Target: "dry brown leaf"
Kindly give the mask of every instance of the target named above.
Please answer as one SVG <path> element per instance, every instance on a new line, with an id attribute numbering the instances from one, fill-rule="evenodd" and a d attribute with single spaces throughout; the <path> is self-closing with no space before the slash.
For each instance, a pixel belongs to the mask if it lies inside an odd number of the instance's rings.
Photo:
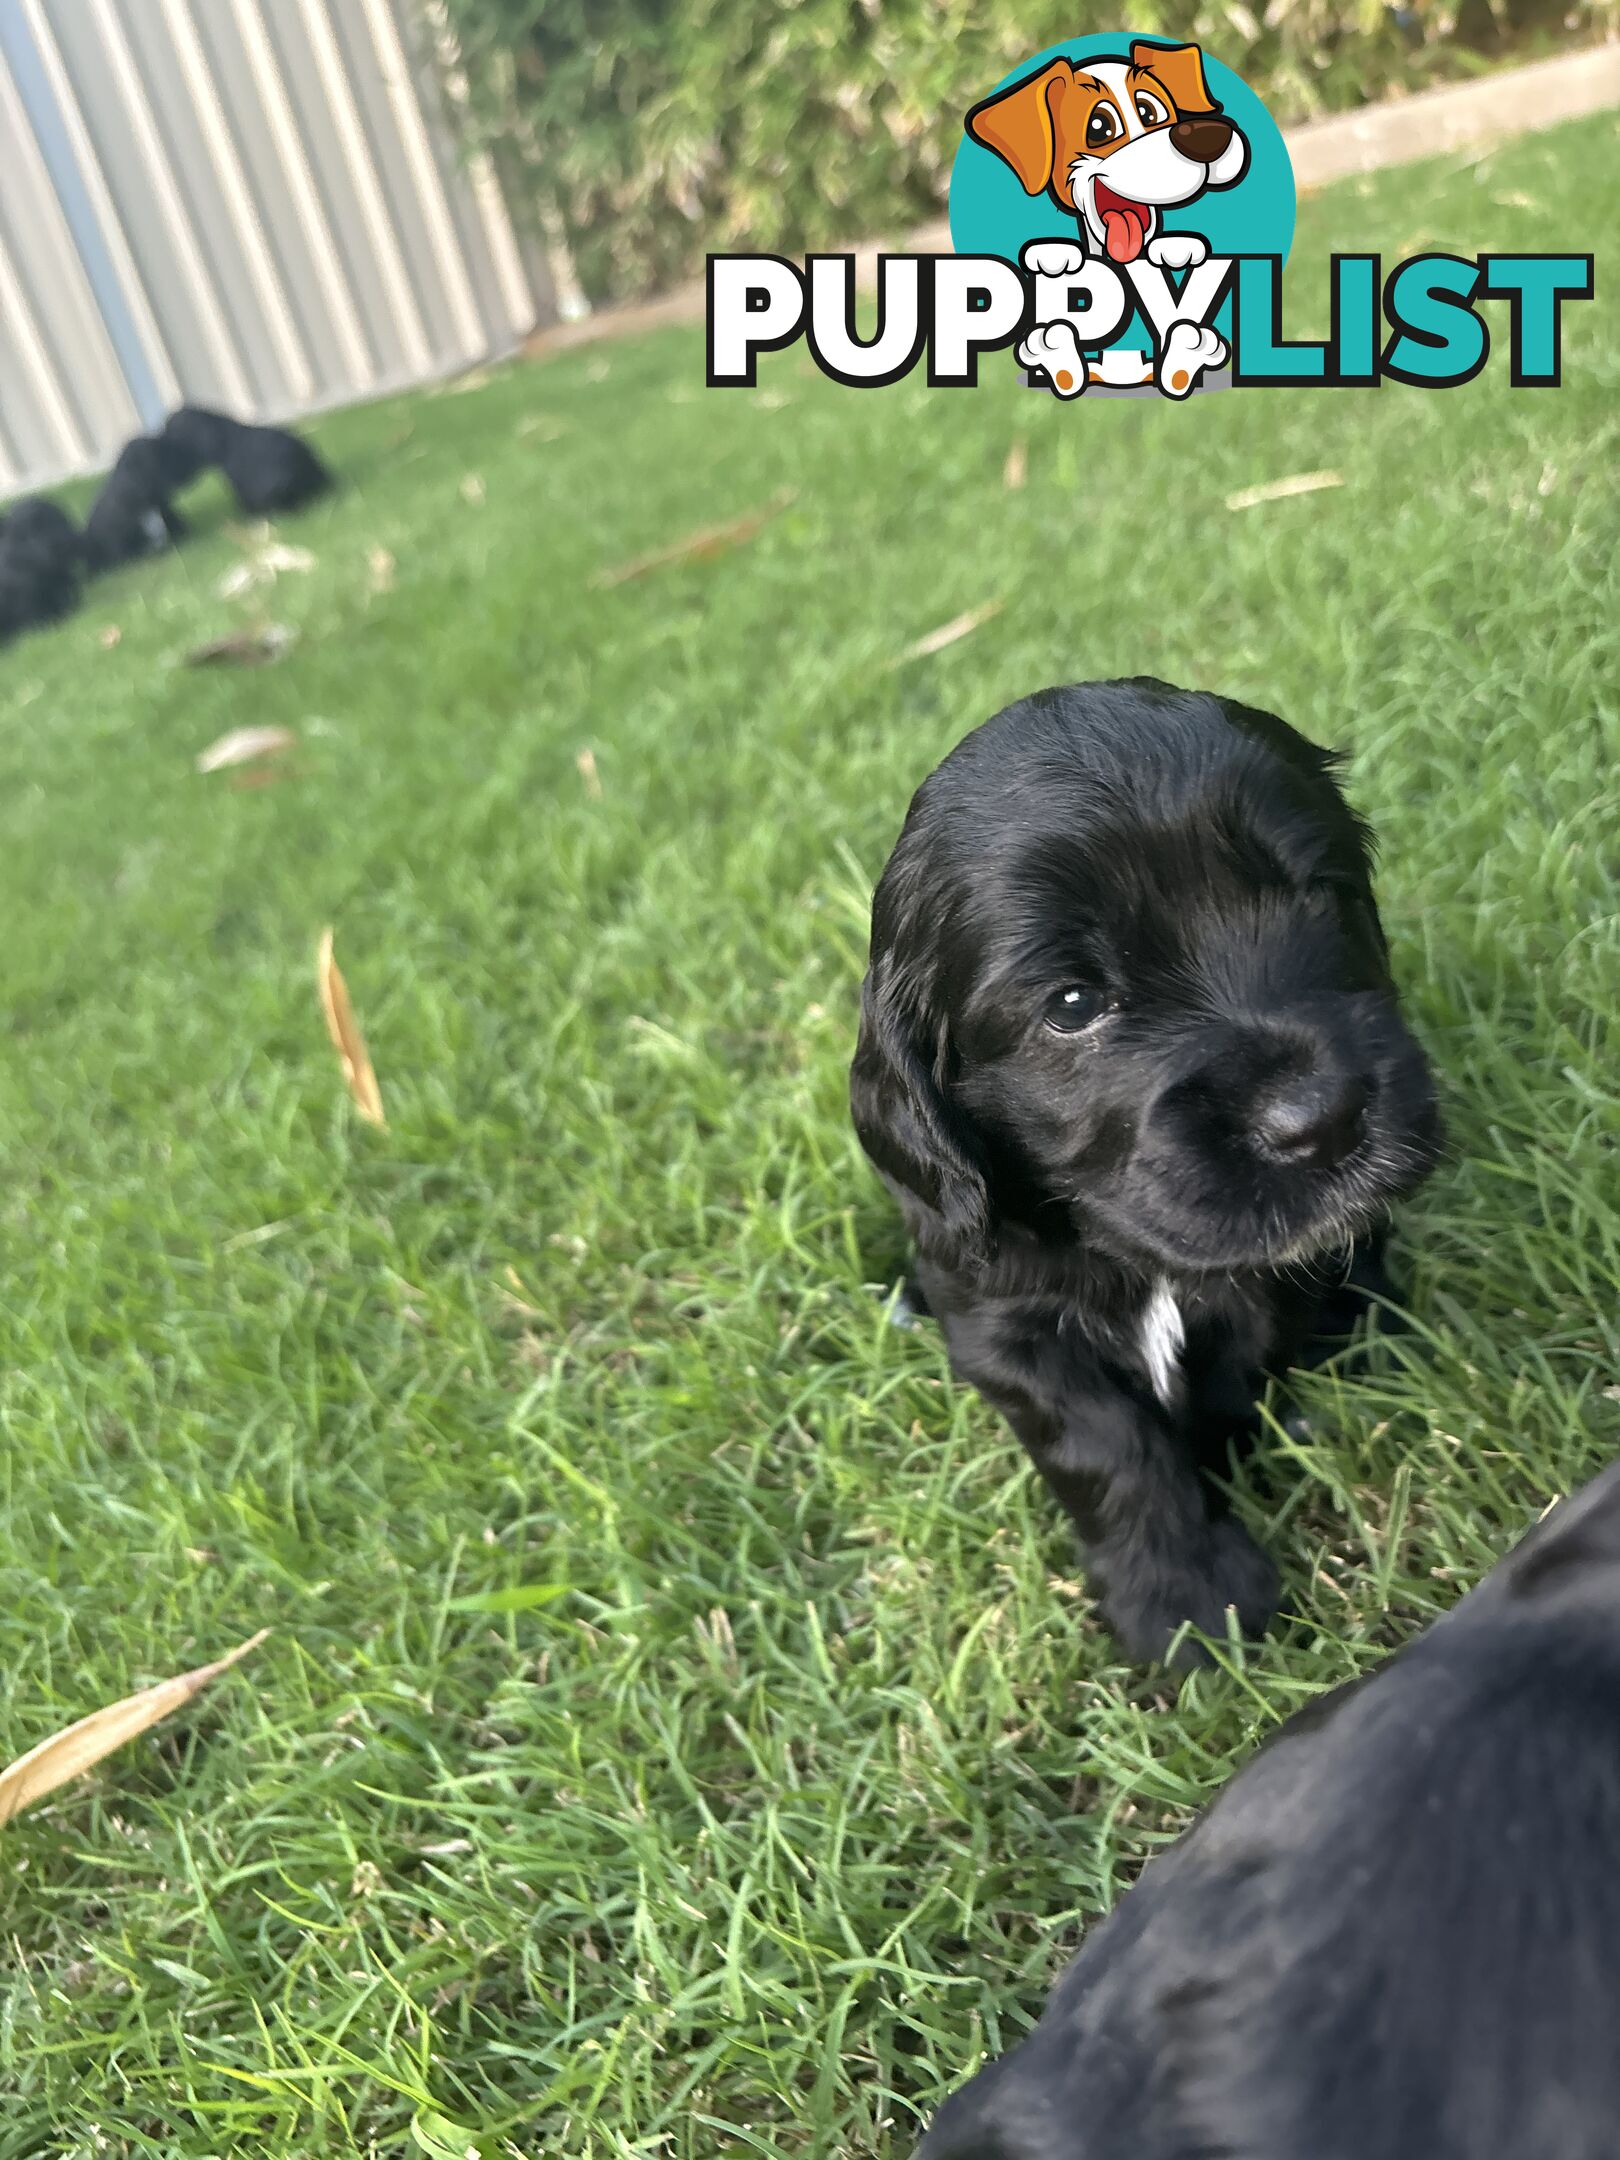
<path id="1" fill-rule="evenodd" d="M 315 568 L 318 559 L 310 549 L 273 541 L 260 552 L 258 561 L 271 579 L 284 572 L 307 574 Z"/>
<path id="2" fill-rule="evenodd" d="M 98 634 L 98 642 L 103 649 L 113 649 L 121 642 L 122 634 L 121 627 L 116 624 L 107 624 Z"/>
<path id="3" fill-rule="evenodd" d="M 317 981 L 328 1032 L 339 1057 L 345 1083 L 362 1117 L 379 1128 L 387 1129 L 379 1087 L 363 1036 L 354 1018 L 344 979 L 334 959 L 334 932 L 329 926 L 320 937 L 317 955 Z"/>
<path id="4" fill-rule="evenodd" d="M 244 727 L 228 731 L 197 756 L 195 763 L 197 772 L 206 774 L 280 755 L 296 747 L 297 738 L 293 731 L 281 726 L 266 725 Z"/>
<path id="5" fill-rule="evenodd" d="M 370 591 L 374 594 L 381 594 L 392 590 L 395 582 L 396 559 L 386 547 L 374 546 L 368 552 L 367 560 Z"/>
<path id="6" fill-rule="evenodd" d="M 185 665 L 192 666 L 231 665 L 248 667 L 267 665 L 279 660 L 295 641 L 296 633 L 286 624 L 270 623 L 254 629 L 244 630 L 196 648 L 185 655 Z"/>
<path id="7" fill-rule="evenodd" d="M 318 559 L 310 550 L 275 540 L 265 526 L 259 537 L 244 537 L 241 542 L 247 550 L 244 560 L 223 575 L 215 588 L 219 597 L 228 600 L 242 597 L 257 587 L 272 585 L 281 573 L 307 574 L 315 568 Z"/>
<path id="8" fill-rule="evenodd" d="M 783 489 L 766 504 L 735 519 L 697 529 L 680 540 L 595 573 L 589 582 L 598 589 L 611 589 L 656 569 L 689 560 L 707 560 L 755 536 L 763 527 L 795 499 L 797 490 Z"/>
<path id="9" fill-rule="evenodd" d="M 166 1680 L 95 1712 L 40 1743 L 0 1773 L 0 1825 L 61 1786 L 82 1775 L 109 1754 L 172 1714 L 213 1680 L 261 1644 L 270 1630 L 263 1629 L 217 1660 L 175 1678 Z"/>
<path id="10" fill-rule="evenodd" d="M 1025 486 L 1027 477 L 1027 443 L 1022 439 L 1018 439 L 1010 446 L 1003 470 L 1003 485 L 1009 491 L 1019 491 Z"/>
<path id="11" fill-rule="evenodd" d="M 245 561 L 235 565 L 220 578 L 216 586 L 216 594 L 221 599 L 230 600 L 242 597 L 252 590 L 258 582 L 252 563 Z"/>
<path id="12" fill-rule="evenodd" d="M 603 790 L 594 753 L 588 746 L 577 753 L 575 762 L 584 784 L 587 795 L 593 800 L 602 800 Z"/>
<path id="13" fill-rule="evenodd" d="M 1324 470 L 1293 475 L 1227 495 L 1225 505 L 1228 511 L 1235 512 L 1269 502 L 1343 485 L 1343 477 L 1338 471 Z"/>
<path id="14" fill-rule="evenodd" d="M 532 1301 L 532 1293 L 515 1268 L 509 1264 L 504 1269 L 504 1275 L 511 1288 L 497 1292 L 509 1305 L 530 1318 L 542 1318 L 540 1310 Z"/>
<path id="15" fill-rule="evenodd" d="M 892 665 L 897 665 L 936 653 L 965 637 L 1001 612 L 1005 602 L 997 599 L 967 611 L 919 639 L 901 653 Z"/>

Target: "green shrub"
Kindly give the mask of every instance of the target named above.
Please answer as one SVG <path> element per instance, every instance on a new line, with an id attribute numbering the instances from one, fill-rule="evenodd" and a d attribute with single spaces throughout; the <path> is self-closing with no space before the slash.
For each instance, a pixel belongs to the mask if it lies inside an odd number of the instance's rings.
<path id="1" fill-rule="evenodd" d="M 470 122 L 548 229 L 567 238 L 584 289 L 594 299 L 633 296 L 695 269 L 708 248 L 798 249 L 895 231 L 939 209 L 967 106 L 1027 54 L 1097 26 L 1201 43 L 1253 83 L 1283 122 L 1481 68 L 1502 48 L 1614 24 L 1620 0 L 1579 0 L 1550 16 L 1543 0 L 1419 0 L 1395 9 L 1372 0 L 1132 0 L 1092 21 L 1068 0 L 701 0 L 445 0 L 468 76 Z"/>

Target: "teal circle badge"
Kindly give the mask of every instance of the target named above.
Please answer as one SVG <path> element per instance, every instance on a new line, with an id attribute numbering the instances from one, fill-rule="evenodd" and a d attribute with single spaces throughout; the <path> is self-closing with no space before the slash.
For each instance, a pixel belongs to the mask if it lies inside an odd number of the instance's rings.
<path id="1" fill-rule="evenodd" d="M 956 252 L 999 256 L 1015 263 L 1032 240 L 1067 240 L 1124 272 L 1140 256 L 1152 259 L 1173 234 L 1196 234 L 1213 257 L 1256 253 L 1285 259 L 1293 237 L 1296 203 L 1293 173 L 1283 137 L 1259 98 L 1231 69 L 1199 47 L 1119 34 L 1085 35 L 1045 49 L 1005 76 L 969 113 L 951 174 L 949 227 Z M 1125 346 L 1151 343 L 1138 314 L 1119 339 Z M 1214 320 L 1228 331 L 1229 300 Z"/>

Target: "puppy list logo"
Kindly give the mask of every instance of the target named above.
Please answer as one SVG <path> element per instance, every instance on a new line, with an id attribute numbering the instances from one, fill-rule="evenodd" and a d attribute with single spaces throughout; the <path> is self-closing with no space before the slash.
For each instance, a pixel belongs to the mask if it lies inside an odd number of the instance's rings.
<path id="1" fill-rule="evenodd" d="M 1113 392 L 1153 388 L 1175 399 L 1215 384 L 1230 358 L 1230 293 L 1236 257 L 1248 256 L 1283 265 L 1292 239 L 1296 209 L 1293 174 L 1284 139 L 1257 96 L 1198 46 L 1086 38 L 1017 72 L 969 112 L 951 181 L 952 240 L 960 254 L 991 253 L 1018 261 L 1028 280 L 1032 318 L 1017 343 L 1017 357 L 1035 381 L 1067 400 L 1092 387 Z"/>
<path id="2" fill-rule="evenodd" d="M 1418 387 L 1450 388 L 1472 380 L 1488 364 L 1493 331 L 1474 303 L 1504 301 L 1510 380 L 1516 388 L 1558 386 L 1563 300 L 1592 297 L 1592 255 L 1419 255 L 1384 269 L 1377 253 L 1337 253 L 1330 259 L 1331 329 L 1325 340 L 1285 338 L 1280 279 L 1293 237 L 1296 191 L 1285 141 L 1261 101 L 1231 70 L 1196 46 L 1105 35 L 1080 38 L 1034 56 L 968 111 L 949 189 L 953 255 L 879 255 L 876 330 L 857 334 L 854 257 L 811 254 L 803 267 L 774 254 L 708 257 L 708 378 L 710 387 L 753 387 L 758 355 L 804 339 L 822 371 L 855 388 L 893 384 L 925 358 L 931 387 L 973 387 L 980 355 L 1012 347 L 1029 383 L 1067 401 L 1086 394 L 1186 397 L 1202 387 L 1371 387 L 1386 377 Z"/>

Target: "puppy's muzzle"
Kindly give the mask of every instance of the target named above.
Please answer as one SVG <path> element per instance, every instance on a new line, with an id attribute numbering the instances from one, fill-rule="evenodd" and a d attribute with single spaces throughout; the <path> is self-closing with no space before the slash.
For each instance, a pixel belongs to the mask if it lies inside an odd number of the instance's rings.
<path id="1" fill-rule="evenodd" d="M 1219 114 L 1177 120 L 1169 131 L 1172 145 L 1190 160 L 1206 165 L 1213 164 L 1225 151 L 1232 138 L 1234 130 L 1232 123 Z"/>
<path id="2" fill-rule="evenodd" d="M 1283 1172 L 1327 1172 L 1343 1167 L 1364 1143 L 1378 1090 L 1376 1051 L 1342 1024 L 1312 1023 L 1303 1017 L 1287 1027 L 1233 1021 L 1211 1027 L 1197 1045 L 1189 1066 L 1159 1095 L 1158 1104 L 1185 1133 L 1202 1122 L 1205 1134 L 1221 1133 L 1249 1154 Z"/>

